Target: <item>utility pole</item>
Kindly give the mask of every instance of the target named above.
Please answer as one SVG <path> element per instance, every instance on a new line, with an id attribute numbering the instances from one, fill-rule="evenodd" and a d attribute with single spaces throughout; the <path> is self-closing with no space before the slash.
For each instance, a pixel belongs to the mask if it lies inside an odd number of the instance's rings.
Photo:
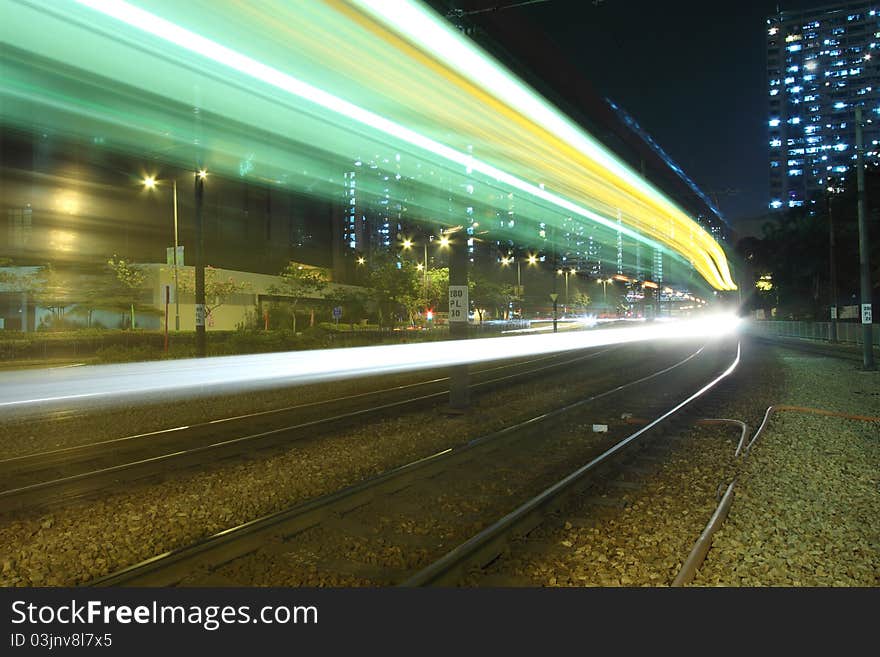
<path id="1" fill-rule="evenodd" d="M 179 295 L 178 270 L 179 263 L 178 260 L 178 206 L 177 193 L 176 176 L 173 180 L 174 241 L 173 261 L 174 271 L 175 301 L 175 331 L 179 332 L 180 328 Z"/>
<path id="2" fill-rule="evenodd" d="M 451 252 L 449 262 L 449 317 L 450 337 L 454 340 L 462 340 L 467 338 L 468 330 L 468 260 L 467 237 L 462 229 L 457 235 L 457 239 L 450 243 Z M 469 406 L 469 371 L 468 364 L 452 365 L 449 380 L 449 408 L 454 412 L 464 412 Z"/>
<path id="3" fill-rule="evenodd" d="M 830 341 L 835 344 L 838 339 L 838 323 L 837 290 L 835 256 L 835 235 L 833 219 L 832 200 L 832 192 L 829 188 L 826 198 L 827 208 L 829 223 L 829 241 L 830 295 L 831 299 L 830 308 Z"/>
<path id="4" fill-rule="evenodd" d="M 196 353 L 198 357 L 206 357 L 206 328 L 205 323 L 206 317 L 205 282 L 203 243 L 203 201 L 205 172 L 200 170 L 195 172 L 194 178 L 195 184 L 195 289 L 195 309 Z"/>
<path id="5" fill-rule="evenodd" d="M 866 215 L 866 204 L 862 124 L 862 108 L 858 104 L 855 109 L 857 162 L 858 217 L 859 235 L 861 314 L 863 346 L 863 370 L 871 371 L 876 369 L 873 356 L 871 278 L 869 256 L 869 239 Z"/>
<path id="6" fill-rule="evenodd" d="M 423 284 L 423 290 L 425 302 L 425 317 L 427 317 L 428 307 L 429 303 L 428 298 L 428 267 L 427 244 L 427 236 L 425 236 L 425 240 L 423 245 L 424 249 L 424 261 Z M 428 322 L 426 318 L 424 322 Z"/>

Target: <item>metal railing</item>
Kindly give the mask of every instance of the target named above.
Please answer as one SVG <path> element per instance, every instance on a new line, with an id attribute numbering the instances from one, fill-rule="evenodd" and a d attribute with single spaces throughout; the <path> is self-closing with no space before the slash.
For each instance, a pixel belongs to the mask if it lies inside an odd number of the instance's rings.
<path id="1" fill-rule="evenodd" d="M 754 320 L 749 323 L 750 330 L 759 335 L 767 335 L 829 341 L 831 340 L 831 322 L 792 321 L 788 320 Z M 862 324 L 855 322 L 841 322 L 837 322 L 837 342 L 862 345 Z M 880 346 L 880 324 L 874 323 L 872 327 L 872 337 L 874 346 Z"/>

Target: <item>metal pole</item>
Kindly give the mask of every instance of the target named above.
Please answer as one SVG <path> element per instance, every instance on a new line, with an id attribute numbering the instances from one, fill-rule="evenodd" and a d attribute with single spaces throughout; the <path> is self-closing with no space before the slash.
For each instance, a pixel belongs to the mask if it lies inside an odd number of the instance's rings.
<path id="1" fill-rule="evenodd" d="M 178 278 L 178 204 L 176 178 L 173 183 L 174 241 L 173 258 L 174 272 L 175 306 L 175 331 L 180 331 L 180 325 L 179 289 Z"/>
<path id="2" fill-rule="evenodd" d="M 449 393 L 449 406 L 452 411 L 465 411 L 469 406 L 469 370 L 467 364 L 452 366 L 450 373 Z M 449 262 L 449 284 L 457 286 L 468 286 L 468 262 L 467 239 L 462 230 L 455 243 L 450 244 L 451 252 Z M 449 322 L 450 336 L 453 340 L 466 338 L 468 331 L 468 307 L 464 308 L 464 321 Z"/>
<path id="3" fill-rule="evenodd" d="M 195 319 L 196 341 L 196 356 L 201 357 L 206 356 L 206 328 L 205 275 L 203 255 L 203 208 L 204 178 L 197 170 L 195 176 L 195 282 Z"/>
<path id="4" fill-rule="evenodd" d="M 838 322 L 837 291 L 835 257 L 835 236 L 831 198 L 831 192 L 826 197 L 829 222 L 829 257 L 830 279 L 830 323 L 830 333 L 829 337 L 831 342 L 836 343 L 838 339 Z"/>
<path id="5" fill-rule="evenodd" d="M 861 309 L 863 341 L 863 370 L 876 370 L 873 356 L 871 280 L 869 257 L 869 238 L 866 217 L 866 204 L 862 125 L 862 107 L 857 105 L 855 109 L 856 132 L 857 168 L 858 212 L 859 238 Z"/>
<path id="6" fill-rule="evenodd" d="M 428 287 L 428 270 L 427 247 L 427 242 L 425 242 L 423 246 L 424 246 L 424 287 L 425 309 L 425 317 L 427 317 L 428 305 L 428 295 L 427 291 Z"/>

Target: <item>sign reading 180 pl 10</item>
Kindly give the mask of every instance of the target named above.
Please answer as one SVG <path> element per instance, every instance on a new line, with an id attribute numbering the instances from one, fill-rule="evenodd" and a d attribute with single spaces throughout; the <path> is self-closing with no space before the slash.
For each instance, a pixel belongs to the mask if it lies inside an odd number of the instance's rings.
<path id="1" fill-rule="evenodd" d="M 449 308 L 448 321 L 453 322 L 459 321 L 465 323 L 468 319 L 468 287 L 465 285 L 449 285 Z"/>

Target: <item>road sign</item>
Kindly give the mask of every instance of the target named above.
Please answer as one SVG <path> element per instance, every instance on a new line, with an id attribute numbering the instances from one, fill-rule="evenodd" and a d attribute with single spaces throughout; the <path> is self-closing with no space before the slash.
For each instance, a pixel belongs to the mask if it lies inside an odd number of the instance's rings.
<path id="1" fill-rule="evenodd" d="M 861 304 L 861 324 L 872 324 L 872 304 Z"/>
<path id="2" fill-rule="evenodd" d="M 837 306 L 831 306 L 831 319 L 837 319 Z"/>
<path id="3" fill-rule="evenodd" d="M 343 311 L 342 307 L 338 306 L 337 306 L 333 308 L 332 313 L 334 318 L 338 320 L 338 319 L 342 317 Z"/>
<path id="4" fill-rule="evenodd" d="M 556 293 L 552 293 L 551 292 L 550 297 L 553 302 L 556 302 L 558 298 L 559 295 Z"/>
<path id="5" fill-rule="evenodd" d="M 453 322 L 467 322 L 469 305 L 468 294 L 468 286 L 464 285 L 450 285 L 448 294 L 449 296 L 449 308 L 448 321 Z"/>

